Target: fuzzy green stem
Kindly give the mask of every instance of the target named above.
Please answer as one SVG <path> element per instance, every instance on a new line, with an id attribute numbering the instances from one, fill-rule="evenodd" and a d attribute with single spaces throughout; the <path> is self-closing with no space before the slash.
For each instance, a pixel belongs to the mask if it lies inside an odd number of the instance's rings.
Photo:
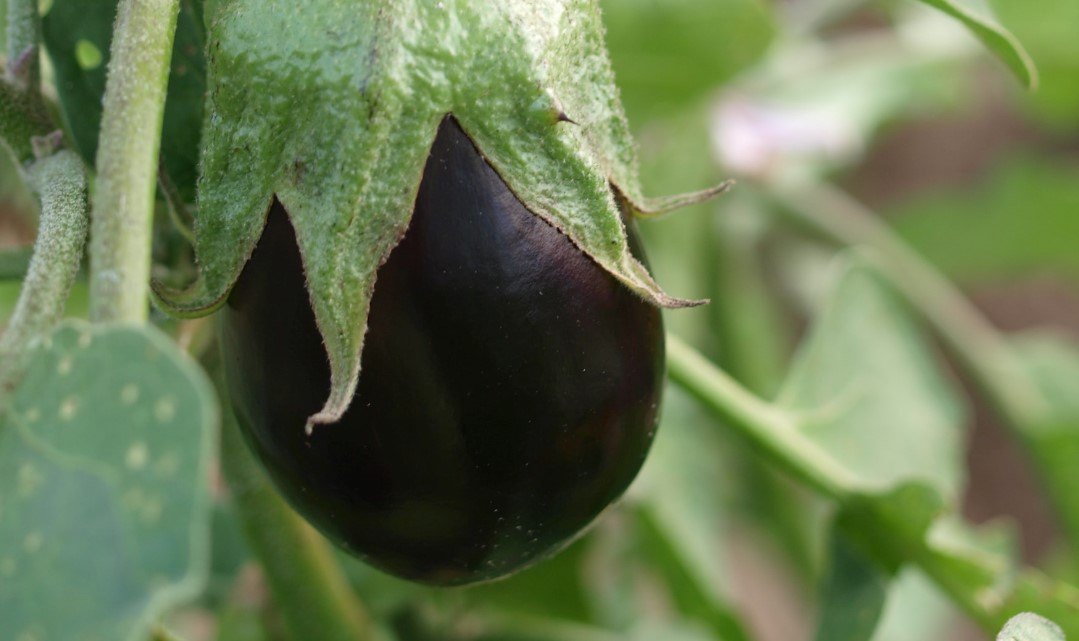
<path id="1" fill-rule="evenodd" d="M 62 315 L 67 298 L 81 262 L 87 231 L 86 202 L 86 182 L 82 162 L 73 151 L 62 150 L 35 163 L 29 170 L 31 185 L 41 197 L 41 214 L 37 240 L 19 298 L 6 330 L 0 338 L 0 396 L 4 395 L 20 374 L 27 348 L 36 340 L 51 331 Z"/>
<path id="2" fill-rule="evenodd" d="M 370 619 L 350 589 L 327 543 L 289 508 L 269 483 L 243 441 L 231 412 L 225 409 L 222 430 L 222 463 L 235 506 L 250 546 L 261 562 L 290 638 L 296 641 L 315 639 L 322 641 L 372 641 L 376 638 Z"/>
<path id="3" fill-rule="evenodd" d="M 161 133 L 174 34 L 178 13 L 178 0 L 123 0 L 119 6 L 106 85 L 99 149 L 96 160 L 97 187 L 93 201 L 90 258 L 91 319 L 98 322 L 145 322 L 148 312 L 148 297 L 151 257 L 151 230 Z"/>
<path id="4" fill-rule="evenodd" d="M 844 466 L 798 429 L 796 417 L 756 397 L 690 347 L 676 338 L 668 336 L 667 347 L 669 376 L 671 380 L 688 392 L 715 415 L 751 441 L 765 453 L 769 461 L 780 466 L 841 506 L 854 506 L 861 497 L 858 491 L 860 483 Z M 928 547 L 919 542 L 911 542 L 903 547 L 906 560 L 919 568 L 981 625 L 990 630 L 1000 626 L 999 613 L 991 611 L 972 594 L 965 578 L 950 565 L 937 559 Z M 889 522 L 882 522 L 861 535 L 887 537 Z"/>
<path id="5" fill-rule="evenodd" d="M 815 184 L 774 184 L 768 193 L 795 220 L 838 243 L 872 247 L 877 253 L 879 270 L 926 319 L 961 366 L 1036 460 L 1045 464 L 1037 466 L 1045 487 L 1072 542 L 1079 547 L 1079 511 L 1074 509 L 1075 478 L 1071 471 L 1051 462 L 1055 455 L 1053 441 L 1040 438 L 1053 426 L 1052 405 L 1035 383 L 1008 342 L 942 274 L 909 247 L 871 211 L 837 188 Z"/>
<path id="6" fill-rule="evenodd" d="M 793 416 L 757 397 L 678 338 L 668 335 L 667 342 L 668 372 L 670 379 L 681 387 L 752 442 L 770 455 L 771 459 L 796 477 L 826 496 L 841 500 L 848 496 L 850 489 L 857 486 L 857 479 L 842 465 L 800 431 Z"/>
<path id="7" fill-rule="evenodd" d="M 40 80 L 39 48 L 41 27 L 37 0 L 8 0 L 6 44 L 7 72 L 8 81 L 13 80 L 24 85 L 34 92 L 38 91 Z"/>

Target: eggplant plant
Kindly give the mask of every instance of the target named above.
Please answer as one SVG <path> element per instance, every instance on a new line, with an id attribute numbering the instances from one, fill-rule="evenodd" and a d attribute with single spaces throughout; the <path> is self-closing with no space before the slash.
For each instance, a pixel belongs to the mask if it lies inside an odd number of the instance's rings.
<path id="1" fill-rule="evenodd" d="M 13 180 L 36 199 L 34 248 L 0 249 L 0 278 L 22 285 L 0 299 L 7 320 L 0 338 L 0 639 L 445 640 L 766 639 L 729 563 L 739 504 L 750 505 L 793 584 L 821 586 L 813 600 L 816 638 L 858 640 L 939 637 L 954 610 L 997 638 L 1054 641 L 1079 634 L 1079 589 L 1067 570 L 1079 548 L 1079 416 L 1075 341 L 1024 345 L 992 327 L 947 276 L 828 178 L 844 162 L 820 156 L 908 109 L 914 80 L 979 63 L 988 49 L 1023 86 L 1039 84 L 1033 58 L 1006 28 L 959 0 L 928 0 L 880 10 L 890 28 L 867 32 L 885 45 L 858 56 L 828 39 L 836 23 L 860 34 L 866 3 L 821 0 L 770 8 L 749 0 L 600 3 L 595 0 L 213 0 L 9 0 L 0 124 Z M 1057 563 L 1025 566 L 1001 541 L 1008 536 L 961 518 L 965 404 L 925 330 L 1022 444 L 1061 523 Z M 772 231 L 803 248 L 829 246 L 830 269 L 770 270 L 760 239 Z M 811 274 L 826 275 L 826 303 L 806 306 L 812 326 L 788 359 L 781 300 L 811 299 Z M 982 44 L 908 52 L 895 34 L 959 26 Z M 642 129 L 645 170 L 621 98 L 634 116 L 650 113 L 656 130 Z M 678 146 L 658 169 L 648 156 L 658 137 Z M 641 180 L 696 190 L 649 198 Z M 800 110 L 765 101 L 804 88 Z M 827 84 L 852 61 L 872 71 Z M 936 590 L 931 607 L 911 607 L 920 590 Z M 843 64 L 812 62 L 817 45 Z M 807 114 L 841 113 L 846 119 L 799 120 Z"/>

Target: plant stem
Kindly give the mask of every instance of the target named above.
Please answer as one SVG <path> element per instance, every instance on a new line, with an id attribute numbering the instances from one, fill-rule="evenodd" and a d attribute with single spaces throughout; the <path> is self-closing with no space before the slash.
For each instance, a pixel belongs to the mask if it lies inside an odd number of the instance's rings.
<path id="1" fill-rule="evenodd" d="M 837 188 L 824 184 L 776 184 L 770 185 L 767 195 L 778 203 L 785 213 L 833 241 L 846 245 L 864 245 L 876 250 L 881 273 L 926 319 L 961 366 L 1012 430 L 1023 442 L 1031 456 L 1047 464 L 1037 466 L 1047 491 L 1072 542 L 1079 547 L 1079 511 L 1074 509 L 1075 476 L 1069 471 L 1049 462 L 1055 453 L 1052 442 L 1041 438 L 1054 426 L 1052 405 L 1035 383 L 1010 344 L 943 275 L 902 241 L 871 211 Z"/>
<path id="2" fill-rule="evenodd" d="M 968 569 L 955 565 L 937 553 L 924 538 L 928 533 L 921 533 L 916 541 L 886 512 L 877 512 L 871 496 L 860 491 L 865 486 L 840 463 L 797 428 L 797 417 L 752 395 L 691 348 L 672 336 L 668 336 L 668 366 L 670 379 L 687 391 L 718 417 L 762 449 L 771 463 L 777 464 L 835 502 L 840 509 L 853 509 L 861 513 L 861 517 L 850 521 L 846 527 L 873 546 L 879 540 L 884 549 L 897 550 L 902 560 L 919 568 L 986 630 L 998 630 L 1006 613 L 1003 605 L 988 605 L 980 599 L 978 590 L 972 588 Z M 1023 577 L 1024 589 L 1046 589 L 1035 578 Z M 1052 607 L 1065 607 L 1067 600 L 1057 599 Z M 885 544 L 894 532 L 897 538 Z"/>
<path id="3" fill-rule="evenodd" d="M 31 185 L 41 197 L 41 216 L 37 239 L 20 295 L 5 332 L 0 338 L 0 397 L 4 396 L 19 374 L 27 349 L 35 340 L 49 333 L 62 316 L 65 303 L 81 262 L 87 231 L 86 202 L 86 181 L 81 161 L 73 151 L 63 150 L 36 162 L 29 170 Z"/>
<path id="4" fill-rule="evenodd" d="M 222 463 L 235 506 L 250 546 L 261 562 L 290 637 L 295 641 L 314 639 L 321 641 L 370 641 L 376 638 L 370 619 L 351 590 L 326 542 L 288 507 L 269 483 L 243 441 L 231 412 L 226 407 L 223 412 L 222 439 Z"/>
<path id="5" fill-rule="evenodd" d="M 96 160 L 98 179 L 93 201 L 90 258 L 91 319 L 98 322 L 118 321 L 142 323 L 147 318 L 151 241 L 151 227 L 164 107 L 175 26 L 178 14 L 178 0 L 123 0 L 119 6 L 106 86 L 99 149 Z"/>
<path id="6" fill-rule="evenodd" d="M 41 26 L 37 0 L 8 0 L 7 9 L 7 31 L 6 36 L 7 80 L 24 84 L 32 92 L 38 92 L 40 81 L 39 47 Z"/>
<path id="7" fill-rule="evenodd" d="M 792 415 L 756 397 L 678 338 L 669 335 L 667 339 L 668 372 L 670 379 L 769 454 L 773 461 L 783 466 L 786 470 L 826 496 L 842 501 L 858 483 L 852 473 L 801 432 Z"/>

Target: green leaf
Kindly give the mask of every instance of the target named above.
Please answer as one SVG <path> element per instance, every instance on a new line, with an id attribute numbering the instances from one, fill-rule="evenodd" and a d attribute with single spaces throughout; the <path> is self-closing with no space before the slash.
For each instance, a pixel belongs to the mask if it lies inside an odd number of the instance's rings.
<path id="1" fill-rule="evenodd" d="M 1079 488 L 1079 385 L 1079 343 L 1061 336 L 1033 333 L 1013 338 L 1013 345 L 1035 384 L 1050 404 L 1045 414 L 1044 422 L 1025 434 L 1029 448 L 1037 462 L 1040 473 L 1051 481 L 1052 487 L 1067 488 Z M 1073 545 L 1079 545 L 1079 493 L 1057 492 L 1055 506 Z"/>
<path id="2" fill-rule="evenodd" d="M 952 520 L 938 518 L 946 509 L 938 494 L 927 486 L 913 482 L 904 484 L 884 495 L 860 494 L 847 501 L 838 518 L 839 527 L 866 552 L 873 555 L 882 566 L 894 573 L 905 563 L 915 563 L 984 626 L 991 629 L 999 628 L 1008 617 L 1023 611 L 1036 610 L 1052 617 L 1070 634 L 1079 634 L 1079 588 L 1055 581 L 1034 570 L 1019 570 L 1011 546 L 1000 544 L 1001 532 L 993 530 L 971 530 Z"/>
<path id="3" fill-rule="evenodd" d="M 170 607 L 197 594 L 207 575 L 209 530 L 209 464 L 217 414 L 212 392 L 200 369 L 178 352 L 168 338 L 151 328 L 66 323 L 35 354 L 0 424 L 0 639 L 58 639 L 73 638 L 133 640 L 144 638 L 150 622 Z"/>
<path id="4" fill-rule="evenodd" d="M 859 486 L 851 490 L 884 491 L 905 480 L 920 479 L 954 502 L 963 481 L 962 450 L 963 408 L 904 304 L 870 268 L 849 257 L 843 264 L 840 278 L 794 362 L 778 402 L 800 417 L 804 432 L 859 476 Z"/>
<path id="5" fill-rule="evenodd" d="M 1024 104 L 1031 107 L 1045 122 L 1074 132 L 1079 129 L 1079 4 L 1071 0 L 991 0 L 995 12 L 1000 18 L 1028 48 L 1039 72 L 1039 90 L 1024 97 Z"/>
<path id="6" fill-rule="evenodd" d="M 1009 620 L 997 637 L 997 641 L 1065 641 L 1065 636 L 1060 627 L 1051 621 L 1034 613 L 1022 613 Z"/>
<path id="7" fill-rule="evenodd" d="M 53 0 L 52 7 L 42 21 L 43 40 L 55 70 L 55 81 L 64 117 L 78 150 L 86 162 L 93 166 L 96 157 L 104 91 L 117 0 Z M 182 1 L 174 42 L 160 153 L 170 176 L 186 200 L 193 201 L 194 197 L 205 88 L 204 36 L 202 32 L 201 0 Z"/>
<path id="8" fill-rule="evenodd" d="M 889 211 L 889 218 L 903 239 L 951 278 L 965 284 L 1011 278 L 1021 274 L 1044 273 L 1047 268 L 1079 283 L 1079 252 L 1074 241 L 1079 235 L 1079 170 L 1076 166 L 1032 156 L 1020 156 L 1000 165 L 975 188 L 949 189 L 913 199 Z"/>
<path id="9" fill-rule="evenodd" d="M 20 247 L 9 249 L 0 249 L 0 280 L 21 280 L 27 273 L 31 257 L 33 252 L 32 247 Z"/>
<path id="10" fill-rule="evenodd" d="M 636 156 L 603 44 L 597 6 L 588 0 L 535 0 L 501 3 L 472 0 L 438 3 L 396 3 L 392 12 L 375 3 L 345 3 L 326 0 L 233 0 L 208 7 L 208 114 L 202 153 L 196 248 L 202 276 L 189 291 L 180 295 L 157 288 L 162 304 L 178 314 L 202 315 L 221 305 L 261 235 L 272 200 L 279 199 L 295 229 L 317 325 L 325 341 L 331 368 L 331 388 L 323 409 L 309 418 L 307 427 L 337 421 L 350 403 L 357 381 L 368 310 L 377 270 L 407 229 L 422 171 L 439 123 L 451 112 L 484 156 L 529 210 L 566 234 L 598 264 L 642 296 L 664 307 L 693 304 L 666 295 L 630 251 L 612 184 L 639 210 L 647 206 L 637 182 Z"/>
<path id="11" fill-rule="evenodd" d="M 1007 30 L 990 17 L 990 9 L 979 0 L 920 0 L 926 4 L 932 6 L 960 21 L 989 49 L 1008 67 L 1024 86 L 1032 89 L 1037 87 L 1038 83 L 1037 69 L 1023 45 Z"/>
<path id="12" fill-rule="evenodd" d="M 1055 617 L 1066 630 L 1079 632 L 1079 590 L 1031 571 L 1018 574 L 1013 555 L 988 551 L 972 532 L 944 538 L 941 534 L 956 531 L 938 517 L 955 508 L 962 481 L 961 413 L 954 393 L 934 363 L 932 352 L 897 297 L 869 267 L 849 258 L 837 285 L 794 364 L 780 401 L 797 416 L 804 432 L 855 475 L 844 489 L 837 524 L 847 537 L 889 573 L 896 573 L 904 564 L 913 562 L 943 586 L 986 627 L 998 628 L 1009 615 L 1036 608 Z"/>
<path id="13" fill-rule="evenodd" d="M 735 460 L 725 451 L 728 444 L 680 390 L 672 389 L 665 400 L 660 428 L 648 458 L 626 501 L 633 509 L 641 536 L 641 545 L 634 554 L 649 571 L 659 574 L 671 600 L 683 616 L 707 627 L 719 638 L 731 641 L 748 639 L 747 633 L 731 607 L 729 572 L 723 550 L 727 503 L 724 499 L 734 484 Z"/>
<path id="14" fill-rule="evenodd" d="M 881 572 L 880 568 L 865 558 L 837 533 L 832 539 L 831 546 L 832 555 L 829 576 L 822 595 L 822 610 L 815 637 L 817 641 L 867 641 L 871 639 L 883 611 L 887 593 L 889 578 Z"/>
<path id="15" fill-rule="evenodd" d="M 562 620 L 587 622 L 589 618 L 588 599 L 582 579 L 582 566 L 589 541 L 583 539 L 577 541 L 554 557 L 498 582 L 465 588 L 462 593 L 475 610 L 493 608 L 507 612 L 554 618 Z"/>
<path id="16" fill-rule="evenodd" d="M 605 0 L 601 2 L 608 45 L 617 81 L 631 121 L 641 125 L 659 116 L 669 115 L 699 102 L 728 80 L 760 59 L 767 50 L 775 34 L 772 10 L 759 0 Z"/>

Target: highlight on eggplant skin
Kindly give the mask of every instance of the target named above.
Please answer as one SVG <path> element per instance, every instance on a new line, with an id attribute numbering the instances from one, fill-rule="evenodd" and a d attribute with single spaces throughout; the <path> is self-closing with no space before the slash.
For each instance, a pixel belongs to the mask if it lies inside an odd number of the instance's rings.
<path id="1" fill-rule="evenodd" d="M 518 200 L 450 115 L 441 124 L 426 164 L 409 230 L 377 274 L 356 395 L 342 420 L 304 435 L 305 418 L 321 407 L 329 391 L 329 364 L 312 312 L 294 231 L 281 204 L 274 200 L 263 235 L 219 315 L 226 378 L 241 430 L 276 484 L 295 509 L 338 545 L 386 572 L 426 584 L 457 585 L 503 577 L 547 557 L 568 544 L 626 489 L 641 467 L 654 435 L 664 374 L 663 329 L 659 310 L 633 293 Z M 631 225 L 627 225 L 634 251 L 643 259 Z"/>

